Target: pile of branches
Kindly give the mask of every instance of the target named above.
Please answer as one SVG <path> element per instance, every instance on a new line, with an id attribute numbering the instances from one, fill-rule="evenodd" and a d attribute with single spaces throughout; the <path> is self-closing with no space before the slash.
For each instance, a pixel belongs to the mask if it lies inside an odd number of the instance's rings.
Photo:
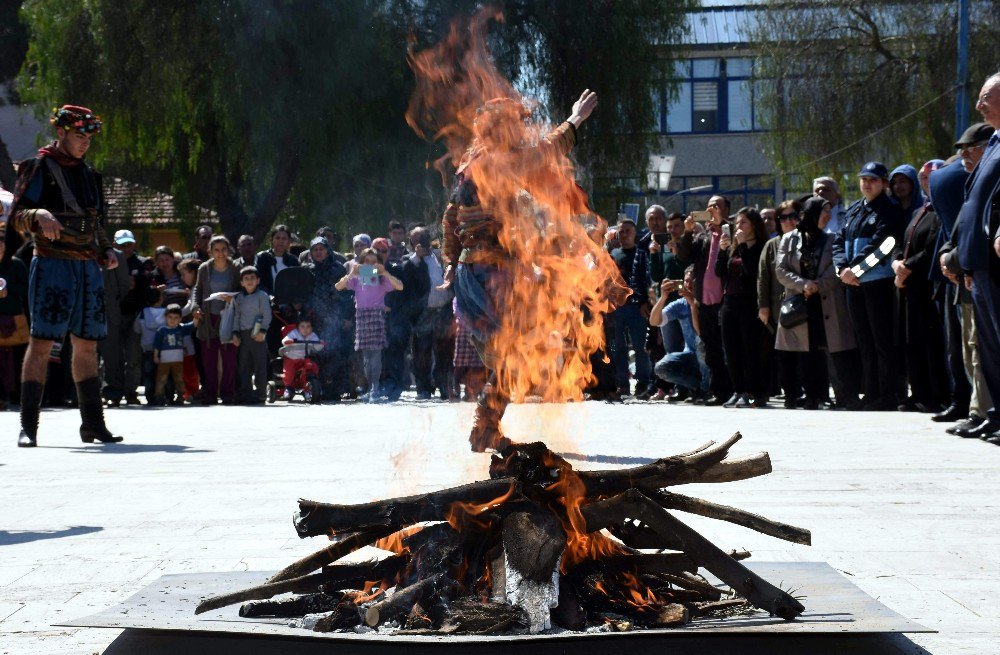
<path id="1" fill-rule="evenodd" d="M 261 585 L 202 600 L 196 614 L 239 603 L 241 617 L 315 617 L 309 625 L 318 631 L 384 629 L 406 634 L 489 634 L 539 632 L 557 626 L 568 630 L 677 627 L 706 614 L 756 608 L 790 621 L 805 610 L 801 602 L 740 564 L 750 553 L 723 551 L 673 515 L 677 511 L 728 521 L 793 543 L 810 544 L 810 532 L 742 510 L 667 491 L 668 487 L 691 483 L 718 483 L 747 479 L 771 472 L 768 453 L 729 459 L 729 449 L 741 438 L 739 433 L 719 445 L 711 441 L 698 449 L 633 468 L 580 472 L 541 443 L 508 445 L 491 459 L 490 479 L 426 494 L 344 506 L 300 499 L 293 523 L 300 538 L 328 535 L 333 543 L 281 570 Z M 347 563 L 340 560 L 370 544 L 392 553 L 371 561 Z M 704 568 L 725 585 L 716 587 L 698 572 Z"/>

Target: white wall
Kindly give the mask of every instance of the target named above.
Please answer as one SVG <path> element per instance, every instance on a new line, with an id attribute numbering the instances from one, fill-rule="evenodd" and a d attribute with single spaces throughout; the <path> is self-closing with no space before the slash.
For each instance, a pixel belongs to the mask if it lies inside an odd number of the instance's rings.
<path id="1" fill-rule="evenodd" d="M 0 109 L 0 135 L 7 147 L 12 160 L 17 161 L 24 159 L 33 155 L 37 150 L 39 143 L 38 139 L 40 134 L 46 139 L 49 132 L 49 125 L 47 121 L 39 121 L 29 109 L 10 105 L 2 105 Z"/>

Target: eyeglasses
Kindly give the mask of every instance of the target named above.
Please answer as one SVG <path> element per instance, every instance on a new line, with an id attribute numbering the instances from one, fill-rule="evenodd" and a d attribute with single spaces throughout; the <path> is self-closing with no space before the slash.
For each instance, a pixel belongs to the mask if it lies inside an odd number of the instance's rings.
<path id="1" fill-rule="evenodd" d="M 979 150 L 985 148 L 986 144 L 985 142 L 981 143 L 963 146 L 960 150 L 960 152 L 964 153 L 968 151 Z"/>
<path id="2" fill-rule="evenodd" d="M 785 214 L 779 215 L 779 220 L 783 222 L 788 221 L 796 220 L 800 217 L 796 212 L 791 214 Z"/>

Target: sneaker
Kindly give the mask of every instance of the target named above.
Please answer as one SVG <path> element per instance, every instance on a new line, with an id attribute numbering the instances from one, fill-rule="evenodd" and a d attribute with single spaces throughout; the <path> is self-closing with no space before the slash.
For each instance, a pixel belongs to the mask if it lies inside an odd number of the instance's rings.
<path id="1" fill-rule="evenodd" d="M 636 394 L 635 396 L 636 400 L 647 401 L 651 398 L 651 392 L 647 389 Z"/>
<path id="2" fill-rule="evenodd" d="M 285 388 L 282 393 L 281 398 L 282 400 L 289 401 L 293 398 L 293 392 L 291 388 Z"/>
<path id="3" fill-rule="evenodd" d="M 736 401 L 732 406 L 736 408 L 749 408 L 753 406 L 752 402 L 747 394 L 741 394 Z"/>
<path id="4" fill-rule="evenodd" d="M 658 389 L 657 391 L 650 399 L 654 401 L 662 401 L 666 399 L 668 395 L 666 391 L 662 389 Z"/>
<path id="5" fill-rule="evenodd" d="M 126 405 L 141 405 L 140 400 L 136 394 L 130 394 L 125 396 L 124 401 Z"/>
<path id="6" fill-rule="evenodd" d="M 726 408 L 731 408 L 735 407 L 742 398 L 741 394 L 734 393 L 729 399 L 721 405 Z"/>

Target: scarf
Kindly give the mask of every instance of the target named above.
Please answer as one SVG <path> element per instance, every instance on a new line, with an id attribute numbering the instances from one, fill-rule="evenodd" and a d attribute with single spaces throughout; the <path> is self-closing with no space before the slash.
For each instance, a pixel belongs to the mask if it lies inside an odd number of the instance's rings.
<path id="1" fill-rule="evenodd" d="M 57 141 L 54 141 L 38 150 L 38 157 L 41 159 L 48 157 L 55 159 L 56 163 L 64 167 L 74 167 L 84 162 L 83 158 L 75 158 L 70 156 L 58 149 Z"/>

